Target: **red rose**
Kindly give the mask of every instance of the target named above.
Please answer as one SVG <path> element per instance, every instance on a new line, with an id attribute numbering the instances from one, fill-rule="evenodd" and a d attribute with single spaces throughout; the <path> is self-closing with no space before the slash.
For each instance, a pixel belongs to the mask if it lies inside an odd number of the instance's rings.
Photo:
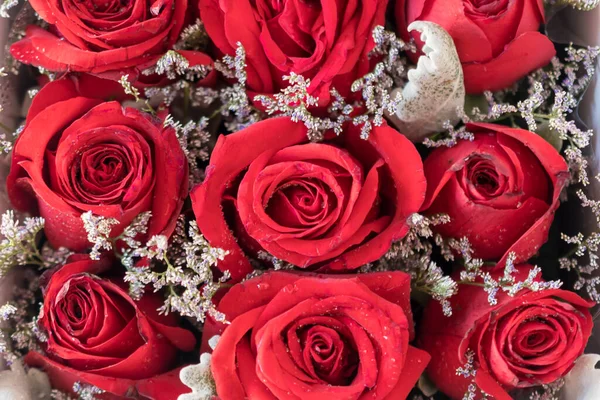
<path id="1" fill-rule="evenodd" d="M 583 299 L 573 292 L 556 289 L 550 289 L 534 292 L 523 290 L 513 298 L 501 291 L 497 295 L 498 305 L 490 306 L 487 293 L 479 286 L 460 285 L 458 294 L 451 298 L 453 316 L 445 317 L 438 302 L 431 302 L 425 310 L 420 327 L 419 341 L 420 347 L 431 354 L 432 359 L 427 369 L 428 375 L 440 390 L 454 399 L 462 399 L 472 379 L 456 375 L 457 368 L 465 365 L 467 351 L 475 352 L 474 365 L 476 369 L 476 385 L 495 400 L 511 400 L 507 391 L 550 383 L 565 375 L 583 352 L 592 330 L 593 322 L 589 310 L 594 304 Z M 525 281 L 531 267 L 523 264 L 514 275 L 518 282 Z M 503 271 L 499 270 L 491 274 L 496 280 L 502 277 Z"/>
<path id="2" fill-rule="evenodd" d="M 145 1 L 107 2 L 93 0 L 86 2 L 67 0 L 32 0 L 30 4 L 45 22 L 51 24 L 48 31 L 31 24 L 27 29 L 25 38 L 11 46 L 11 53 L 17 60 L 53 71 L 72 71 L 98 73 L 114 70 L 150 65 L 177 41 L 186 18 L 187 0 L 166 0 L 149 3 Z"/>
<path id="3" fill-rule="evenodd" d="M 253 269 L 240 246 L 252 254 L 262 250 L 299 267 L 325 267 L 330 270 L 354 269 L 380 258 L 389 248 L 392 242 L 403 237 L 408 229 L 406 218 L 419 209 L 424 197 L 426 183 L 423 176 L 421 159 L 414 146 L 402 134 L 387 126 L 375 127 L 368 140 L 360 139 L 360 128 L 349 124 L 341 136 L 328 143 L 308 143 L 306 127 L 287 118 L 275 118 L 256 123 L 241 131 L 219 138 L 212 154 L 205 181 L 193 189 L 191 196 L 198 227 L 212 245 L 230 251 L 229 255 L 218 266 L 223 270 L 229 270 L 234 280 L 240 280 Z"/>
<path id="4" fill-rule="evenodd" d="M 465 83 L 467 93 L 480 93 L 486 90 L 494 91 L 506 88 L 531 72 L 548 64 L 555 54 L 555 50 L 551 41 L 538 31 L 545 18 L 543 0 L 396 0 L 396 20 L 399 34 L 408 41 L 410 35 L 407 30 L 408 25 L 416 20 L 429 21 L 439 24 L 452 36 L 463 67 Z M 422 45 L 418 35 L 413 35 L 421 47 Z"/>
<path id="5" fill-rule="evenodd" d="M 188 389 L 178 380 L 178 370 L 170 371 L 175 365 L 178 350 L 188 352 L 195 348 L 195 338 L 191 332 L 178 327 L 178 320 L 173 314 L 160 316 L 156 310 L 162 305 L 162 297 L 152 294 L 145 294 L 138 303 L 133 301 L 119 284 L 95 276 L 112 266 L 109 260 L 92 261 L 86 256 L 74 256 L 52 275 L 44 291 L 44 302 L 39 324 L 49 339 L 43 345 L 46 355 L 32 351 L 27 354 L 25 362 L 32 367 L 43 368 L 50 378 L 53 387 L 70 393 L 75 382 L 96 386 L 107 392 L 102 398 L 107 399 L 123 398 L 138 395 L 143 399 L 171 400 Z"/>
<path id="6" fill-rule="evenodd" d="M 16 142 L 12 158 L 12 166 L 7 182 L 7 190 L 14 207 L 22 211 L 37 211 L 46 220 L 45 233 L 51 244 L 56 247 L 62 246 L 78 251 L 90 247 L 80 215 L 88 210 L 99 216 L 117 219 L 120 223 L 111 233 L 116 237 L 141 212 L 152 211 L 152 217 L 149 223 L 148 236 L 172 233 L 188 190 L 187 161 L 173 129 L 164 127 L 159 119 L 133 108 L 124 108 L 118 101 L 105 101 L 123 94 L 123 89 L 115 82 L 84 75 L 50 82 L 35 96 L 27 117 L 26 126 Z"/>
<path id="7" fill-rule="evenodd" d="M 410 276 L 400 272 L 364 274 L 353 276 L 331 276 L 271 272 L 234 286 L 220 301 L 218 309 L 225 314 L 231 325 L 217 325 L 209 320 L 205 326 L 203 341 L 209 340 L 214 334 L 223 333 L 211 357 L 211 366 L 219 398 L 223 400 L 260 399 L 405 399 L 429 361 L 429 355 L 409 345 L 414 335 L 410 303 Z"/>
<path id="8" fill-rule="evenodd" d="M 527 260 L 534 255 L 545 241 L 556 210 L 559 205 L 559 196 L 568 178 L 568 168 L 562 156 L 544 139 L 532 132 L 490 124 L 468 124 L 467 129 L 475 134 L 474 141 L 459 141 L 455 147 L 435 149 L 425 160 L 424 167 L 428 185 L 427 195 L 423 208 L 428 214 L 443 213 L 450 215 L 450 223 L 437 226 L 436 230 L 444 236 L 457 238 L 468 237 L 473 249 L 475 257 L 492 260 L 502 259 L 498 265 L 503 265 L 508 252 L 516 252 L 518 262 Z"/>
<path id="9" fill-rule="evenodd" d="M 248 79 L 247 86 L 252 92 L 269 94 L 277 92 L 287 84 L 281 78 L 293 72 L 311 79 L 312 93 L 320 98 L 325 105 L 328 101 L 330 88 L 335 87 L 344 95 L 349 94 L 351 85 L 354 80 L 369 72 L 370 66 L 368 55 L 373 46 L 372 31 L 375 26 L 385 24 L 386 0 L 358 1 L 343 0 L 299 1 L 294 0 L 276 1 L 224 0 L 199 0 L 200 13 L 208 34 L 220 52 L 231 55 L 235 54 L 238 41 L 245 48 Z"/>

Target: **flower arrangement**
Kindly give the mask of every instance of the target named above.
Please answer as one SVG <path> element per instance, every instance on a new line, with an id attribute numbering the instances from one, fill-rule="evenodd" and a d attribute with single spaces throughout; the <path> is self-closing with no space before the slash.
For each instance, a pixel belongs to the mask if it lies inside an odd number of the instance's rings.
<path id="1" fill-rule="evenodd" d="M 20 108 L 15 126 L 1 122 L 0 151 L 6 154 L 0 230 L 0 356 L 9 368 L 0 373 L 0 397 L 10 399 L 101 400 L 424 399 L 590 399 L 592 380 L 580 377 L 593 367 L 596 355 L 584 354 L 594 326 L 594 308 L 600 300 L 600 199 L 593 198 L 592 132 L 578 119 L 577 108 L 595 74 L 600 48 L 561 43 L 546 30 L 554 15 L 567 7 L 591 13 L 598 0 L 199 0 L 113 0 L 5 0 L 0 6 L 0 15 L 11 22 L 0 86 L 17 94 L 3 104 L 5 114 Z M 581 229 L 583 217 L 593 229 Z"/>

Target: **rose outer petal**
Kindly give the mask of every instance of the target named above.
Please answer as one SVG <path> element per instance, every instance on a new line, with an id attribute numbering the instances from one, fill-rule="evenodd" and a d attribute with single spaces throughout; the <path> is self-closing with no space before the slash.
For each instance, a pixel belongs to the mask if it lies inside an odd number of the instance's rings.
<path id="1" fill-rule="evenodd" d="M 463 68 L 465 80 L 466 93 L 473 94 L 481 93 L 486 90 L 495 91 L 508 87 L 529 73 L 548 64 L 557 53 L 552 42 L 544 35 L 538 32 L 525 32 L 507 45 L 502 53 L 491 61 L 464 63 Z M 495 77 L 490 80 L 490 76 Z"/>
<path id="2" fill-rule="evenodd" d="M 220 135 L 211 156 L 210 164 L 206 169 L 206 177 L 203 183 L 195 187 L 190 195 L 195 216 L 200 230 L 212 246 L 224 249 L 230 252 L 218 266 L 222 271 L 229 270 L 233 281 L 239 281 L 253 270 L 250 263 L 237 243 L 225 220 L 222 209 L 222 199 L 227 186 L 259 155 L 268 150 L 282 149 L 306 141 L 306 129 L 304 125 L 295 123 L 287 118 L 273 118 L 254 124 L 243 130 L 230 135 Z"/>
<path id="3" fill-rule="evenodd" d="M 179 372 L 181 368 L 145 379 L 136 380 L 107 377 L 66 367 L 54 361 L 35 351 L 30 351 L 25 357 L 24 361 L 28 366 L 43 370 L 49 377 L 52 387 L 68 393 L 72 392 L 73 385 L 77 382 L 94 386 L 106 391 L 102 398 L 108 400 L 117 400 L 135 394 L 149 400 L 170 400 L 190 391 L 179 379 Z"/>

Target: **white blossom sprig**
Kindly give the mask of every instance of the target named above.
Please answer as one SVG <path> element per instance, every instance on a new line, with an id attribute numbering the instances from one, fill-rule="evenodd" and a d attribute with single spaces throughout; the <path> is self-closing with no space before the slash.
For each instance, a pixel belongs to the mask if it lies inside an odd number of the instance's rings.
<path id="1" fill-rule="evenodd" d="M 113 227 L 119 224 L 119 221 L 113 218 L 107 218 L 100 216 L 93 215 L 92 211 L 87 211 L 80 216 L 87 234 L 87 239 L 93 246 L 90 253 L 90 259 L 99 261 L 101 252 L 103 250 L 109 251 L 113 249 L 113 242 L 110 237 Z"/>
<path id="2" fill-rule="evenodd" d="M 563 284 L 561 280 L 551 281 L 541 281 L 536 278 L 541 274 L 541 268 L 535 266 L 528 272 L 528 276 L 522 281 L 517 281 L 514 275 L 517 271 L 514 265 L 517 255 L 513 252 L 509 253 L 504 268 L 503 274 L 499 279 L 494 279 L 490 273 L 484 266 L 483 260 L 472 257 L 473 251 L 467 238 L 465 237 L 459 240 L 450 239 L 449 244 L 451 248 L 460 253 L 464 261 L 464 269 L 460 274 L 460 278 L 459 285 L 467 285 L 480 286 L 488 295 L 488 303 L 492 306 L 497 305 L 497 295 L 501 291 L 514 298 L 518 293 L 524 290 L 537 291 L 560 288 Z"/>
<path id="3" fill-rule="evenodd" d="M 589 198 L 584 189 L 578 189 L 576 194 L 580 202 L 581 207 L 585 210 L 589 210 L 594 216 L 594 225 L 590 232 L 584 235 L 580 232 L 573 235 L 568 235 L 561 232 L 561 238 L 564 242 L 573 246 L 569 252 L 559 259 L 560 267 L 567 270 L 576 272 L 577 280 L 574 285 L 574 290 L 579 290 L 584 289 L 590 299 L 596 302 L 600 302 L 600 276 L 597 274 L 600 267 L 598 251 L 600 250 L 600 200 L 594 200 Z M 600 174 L 594 178 L 600 183 Z"/>
<path id="4" fill-rule="evenodd" d="M 37 239 L 44 226 L 45 220 L 39 217 L 31 217 L 25 218 L 23 225 L 16 219 L 12 210 L 8 210 L 2 216 L 0 227 L 0 234 L 4 237 L 0 242 L 0 277 L 4 276 L 11 268 L 20 265 L 34 265 L 43 266 L 43 258 L 37 246 Z"/>
<path id="5" fill-rule="evenodd" d="M 193 317 L 197 322 L 203 322 L 206 314 L 219 321 L 225 322 L 225 316 L 215 308 L 212 298 L 224 282 L 229 279 L 229 275 L 226 271 L 218 280 L 213 276 L 212 267 L 216 266 L 229 253 L 224 250 L 212 247 L 199 232 L 196 222 L 191 221 L 187 236 L 185 236 L 184 221 L 180 219 L 173 238 L 173 245 L 169 246 L 168 238 L 161 235 L 156 235 L 150 238 L 144 245 L 140 244 L 124 251 L 121 262 L 128 268 L 124 280 L 130 284 L 130 295 L 135 299 L 141 298 L 147 286 L 152 286 L 155 292 L 166 289 L 166 300 L 158 312 L 167 314 L 173 311 L 179 312 L 183 316 Z M 165 267 L 163 271 L 159 272 L 152 268 L 152 262 L 162 263 Z M 136 265 L 135 260 L 143 258 L 148 260 L 150 265 Z"/>
<path id="6" fill-rule="evenodd" d="M 203 23 L 200 19 L 196 19 L 194 23 L 187 26 L 183 29 L 180 35 L 178 42 L 174 46 L 174 50 L 200 50 L 206 48 L 209 43 L 209 38 Z"/>
<path id="7" fill-rule="evenodd" d="M 428 217 L 418 214 L 412 214 L 408 220 L 410 228 L 407 234 L 401 241 L 394 243 L 386 255 L 380 260 L 378 268 L 385 270 L 400 270 L 410 274 L 413 289 L 426 293 L 441 304 L 445 315 L 450 316 L 452 312 L 449 299 L 457 293 L 457 283 L 449 276 L 445 275 L 441 268 L 432 260 L 433 248 L 431 241 L 444 245 L 441 236 L 433 233 L 432 227 L 449 222 L 448 215 L 439 215 Z"/>
<path id="8" fill-rule="evenodd" d="M 600 0 L 545 0 L 545 3 L 550 6 L 570 6 L 577 10 L 584 11 L 590 11 L 597 7 L 600 3 Z"/>
<path id="9" fill-rule="evenodd" d="M 5 18 L 10 18 L 10 14 L 7 12 L 11 9 L 18 5 L 18 0 L 4 0 L 0 5 L 0 17 Z"/>
<path id="10" fill-rule="evenodd" d="M 42 306 L 38 303 L 39 277 L 32 269 L 26 269 L 22 277 L 24 283 L 24 287 L 16 286 L 13 290 L 13 296 L 11 301 L 0 306 L 0 321 L 4 322 L 6 327 L 0 330 L 0 359 L 4 359 L 10 365 L 31 350 L 41 350 L 39 344 L 47 341 L 47 335 L 38 327 L 38 315 Z"/>

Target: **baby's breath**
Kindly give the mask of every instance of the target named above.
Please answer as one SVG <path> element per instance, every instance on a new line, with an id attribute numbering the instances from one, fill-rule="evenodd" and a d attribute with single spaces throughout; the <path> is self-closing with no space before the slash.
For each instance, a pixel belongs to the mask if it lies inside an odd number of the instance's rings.
<path id="1" fill-rule="evenodd" d="M 20 358 L 30 350 L 40 350 L 39 343 L 47 340 L 45 333 L 41 331 L 38 325 L 38 316 L 41 306 L 38 302 L 39 278 L 35 272 L 31 269 L 25 269 L 22 277 L 25 287 L 18 286 L 13 289 L 12 298 L 13 300 L 0 306 L 0 321 L 4 322 L 5 328 L 0 331 L 0 357 L 10 364 Z"/>
<path id="2" fill-rule="evenodd" d="M 578 10 L 583 11 L 590 11 L 597 7 L 600 3 L 600 0 L 545 0 L 545 3 L 551 6 L 570 6 Z"/>
<path id="3" fill-rule="evenodd" d="M 119 82 L 123 88 L 125 93 L 134 97 L 136 101 L 140 101 L 140 94 L 138 89 L 132 85 L 129 81 L 129 76 L 130 75 L 126 74 L 121 76 L 119 80 Z"/>
<path id="4" fill-rule="evenodd" d="M 196 19 L 194 23 L 185 27 L 182 31 L 180 35 L 179 41 L 175 44 L 174 49 L 177 50 L 199 50 L 203 49 L 208 45 L 209 41 L 208 34 L 207 34 L 203 23 L 200 19 Z"/>
<path id="5" fill-rule="evenodd" d="M 0 233 L 4 238 L 0 243 L 0 277 L 4 276 L 11 268 L 20 265 L 34 264 L 39 266 L 43 265 L 43 260 L 37 246 L 38 235 L 44 226 L 44 219 L 39 217 L 29 218 L 25 218 L 23 226 L 15 217 L 13 210 L 8 210 L 2 216 L 2 220 L 0 226 Z"/>
<path id="6" fill-rule="evenodd" d="M 457 291 L 457 285 L 451 277 L 445 275 L 436 262 L 432 260 L 433 248 L 431 239 L 441 244 L 441 237 L 433 233 L 432 227 L 449 222 L 448 215 L 439 215 L 428 217 L 418 214 L 412 214 L 408 220 L 410 228 L 405 238 L 398 242 L 394 243 L 388 252 L 380 261 L 378 268 L 386 270 L 401 270 L 411 274 L 411 283 L 414 289 L 427 293 L 435 300 L 441 303 L 445 315 L 450 316 L 452 311 L 449 300 Z"/>
<path id="7" fill-rule="evenodd" d="M 598 270 L 600 266 L 598 252 L 600 248 L 600 201 L 590 199 L 583 189 L 579 189 L 576 193 L 581 205 L 584 210 L 589 210 L 594 216 L 594 227 L 591 232 L 585 235 L 579 232 L 574 235 L 561 234 L 561 239 L 568 244 L 573 245 L 572 250 L 566 255 L 560 258 L 559 261 L 561 268 L 574 271 L 577 275 L 577 280 L 574 285 L 575 290 L 585 290 L 589 298 L 596 302 L 600 302 L 600 294 L 598 290 L 600 286 L 600 276 L 598 276 Z M 595 178 L 600 183 L 600 174 Z"/>
<path id="8" fill-rule="evenodd" d="M 185 235 L 184 220 L 180 219 L 173 238 L 173 242 L 170 247 L 166 236 L 158 235 L 153 236 L 143 246 L 141 243 L 125 251 L 122 258 L 123 264 L 128 268 L 124 280 L 129 283 L 131 296 L 135 299 L 139 299 L 143 294 L 147 286 L 151 285 L 155 292 L 163 289 L 167 290 L 164 304 L 158 311 L 167 314 L 172 311 L 178 312 L 182 315 L 194 318 L 197 322 L 203 322 L 206 314 L 220 321 L 225 321 L 225 316 L 216 310 L 212 298 L 219 288 L 230 276 L 227 272 L 219 279 L 214 278 L 212 268 L 228 254 L 226 251 L 212 247 L 199 232 L 195 221 L 190 222 L 187 236 Z M 152 268 L 152 264 L 137 266 L 134 260 L 141 258 L 154 262 L 163 263 L 165 267 L 163 272 L 158 272 Z"/>
<path id="9" fill-rule="evenodd" d="M 108 218 L 93 215 L 91 211 L 88 211 L 80 215 L 87 234 L 87 239 L 93 246 L 90 255 L 91 260 L 96 260 L 100 259 L 101 250 L 105 250 L 109 251 L 113 249 L 113 243 L 111 240 L 110 235 L 113 227 L 119 224 L 118 220 L 112 218 Z"/>
<path id="10" fill-rule="evenodd" d="M 0 5 L 0 17 L 5 18 L 10 18 L 10 14 L 8 12 L 9 10 L 18 5 L 18 0 L 4 0 Z"/>

